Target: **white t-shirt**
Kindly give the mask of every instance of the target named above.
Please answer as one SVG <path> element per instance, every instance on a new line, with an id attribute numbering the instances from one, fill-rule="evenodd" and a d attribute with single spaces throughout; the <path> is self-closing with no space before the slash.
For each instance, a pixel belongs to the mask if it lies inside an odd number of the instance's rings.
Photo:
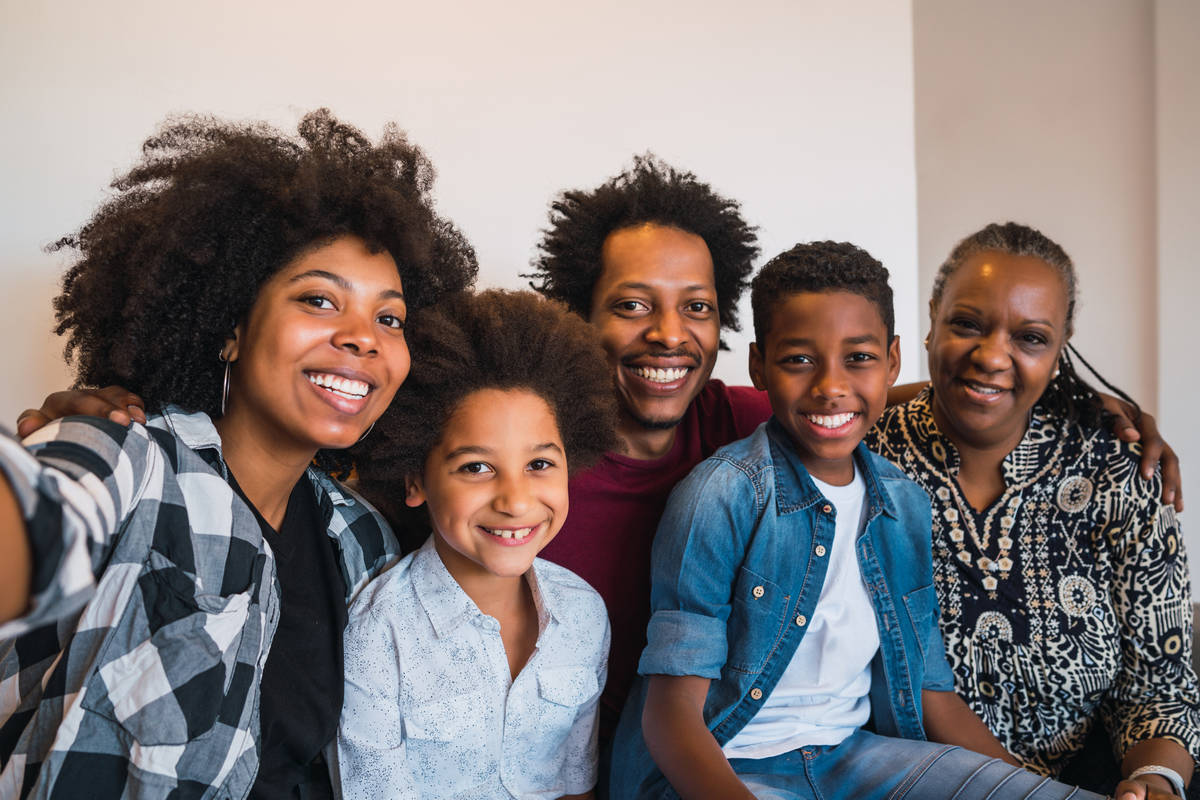
<path id="1" fill-rule="evenodd" d="M 783 675 L 756 715 L 722 748 L 728 758 L 767 758 L 806 745 L 833 745 L 841 742 L 869 719 L 870 664 L 880 644 L 874 609 L 863 581 L 854 545 L 864 527 L 865 483 L 857 468 L 851 484 L 836 487 L 813 478 L 818 489 L 836 510 L 835 537 L 827 555 L 830 561 L 818 603 L 804 635 Z"/>

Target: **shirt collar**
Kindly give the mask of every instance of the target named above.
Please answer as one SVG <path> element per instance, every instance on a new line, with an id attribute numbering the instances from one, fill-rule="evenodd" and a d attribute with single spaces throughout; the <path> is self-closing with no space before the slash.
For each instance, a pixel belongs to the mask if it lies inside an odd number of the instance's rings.
<path id="1" fill-rule="evenodd" d="M 930 454 L 946 474 L 956 476 L 960 465 L 960 457 L 953 442 L 941 432 L 937 425 L 932 409 L 932 387 L 927 386 L 916 397 L 903 407 L 909 432 L 920 451 Z M 1001 469 L 1006 485 L 1022 482 L 1029 475 L 1046 465 L 1041 443 L 1047 438 L 1042 429 L 1054 428 L 1054 420 L 1038 405 L 1034 406 L 1024 434 L 1014 449 L 1006 455 L 1001 464 Z"/>
<path id="2" fill-rule="evenodd" d="M 777 504 L 780 513 L 788 513 L 822 503 L 826 500 L 814 483 L 789 435 L 773 415 L 765 426 L 775 467 L 774 475 Z M 888 492 L 878 479 L 870 463 L 871 455 L 863 443 L 859 442 L 854 451 L 855 467 L 863 477 L 866 486 L 867 518 L 872 519 L 880 513 L 896 518 L 897 512 Z"/>
<path id="3" fill-rule="evenodd" d="M 412 581 L 417 598 L 439 639 L 447 636 L 460 626 L 480 618 L 495 621 L 483 613 L 448 572 L 434 546 L 434 534 L 432 534 L 414 555 L 412 566 Z M 524 576 L 529 583 L 537 612 L 539 625 L 539 635 L 556 619 L 555 608 L 558 600 L 552 591 L 547 595 L 541 591 L 541 583 L 538 579 L 539 562 L 535 559 L 534 566 Z"/>

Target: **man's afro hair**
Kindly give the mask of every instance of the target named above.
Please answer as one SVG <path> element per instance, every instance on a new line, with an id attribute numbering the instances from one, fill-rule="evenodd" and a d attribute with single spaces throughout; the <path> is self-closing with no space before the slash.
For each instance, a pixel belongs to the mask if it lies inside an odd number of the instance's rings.
<path id="1" fill-rule="evenodd" d="M 737 202 L 717 194 L 710 185 L 699 181 L 693 173 L 675 169 L 651 154 L 636 157 L 632 167 L 593 190 L 567 190 L 552 202 L 549 228 L 545 230 L 531 274 L 533 289 L 562 302 L 586 319 L 591 313 L 594 287 L 601 273 L 601 252 L 606 239 L 614 231 L 647 223 L 677 228 L 703 238 L 712 258 L 721 327 L 739 331 L 737 303 L 746 286 L 758 253 L 756 229 L 745 222 Z"/>

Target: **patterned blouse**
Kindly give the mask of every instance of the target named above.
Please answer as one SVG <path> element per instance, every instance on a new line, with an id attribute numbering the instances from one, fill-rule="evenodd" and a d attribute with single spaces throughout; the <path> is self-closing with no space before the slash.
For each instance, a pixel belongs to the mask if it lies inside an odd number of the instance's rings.
<path id="1" fill-rule="evenodd" d="M 1006 491 L 982 513 L 971 508 L 957 483 L 958 453 L 939 431 L 931 413 L 931 392 L 927 389 L 907 405 L 887 409 L 866 443 L 897 464 L 932 496 L 934 579 L 941 610 L 941 625 L 958 692 L 1011 752 L 1033 771 L 1057 776 L 1098 719 L 1106 727 L 1117 757 L 1147 737 L 1175 740 L 1195 757 L 1200 751 L 1200 696 L 1191 662 L 1192 617 L 1187 563 L 1173 507 L 1160 504 L 1161 478 L 1145 481 L 1138 474 L 1140 448 L 1117 440 L 1108 430 L 1091 430 L 1055 419 L 1035 407 L 1026 435 L 1002 463 Z"/>

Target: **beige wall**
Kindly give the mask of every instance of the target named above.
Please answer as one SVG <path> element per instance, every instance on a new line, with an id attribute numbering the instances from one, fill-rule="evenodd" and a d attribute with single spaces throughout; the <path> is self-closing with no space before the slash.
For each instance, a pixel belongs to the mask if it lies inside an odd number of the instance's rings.
<path id="1" fill-rule="evenodd" d="M 918 257 L 924 303 L 938 266 L 958 239 L 992 221 L 1016 220 L 1040 228 L 1069 252 L 1078 267 L 1080 291 L 1074 344 L 1104 375 L 1152 409 L 1156 406 L 1155 266 L 1154 57 L 1151 5 L 1123 0 L 1017 0 L 1005 3 L 952 0 L 918 0 L 914 5 L 918 195 Z"/>
<path id="2" fill-rule="evenodd" d="M 1200 393 L 1200 340 L 1196 326 L 1200 304 L 1200 124 L 1200 4 L 1192 0 L 1158 0 L 1155 4 L 1157 129 L 1158 293 L 1157 335 L 1158 349 L 1158 392 L 1160 421 L 1184 463 L 1184 491 L 1192 509 L 1200 508 L 1200 422 L 1195 411 Z M 1200 519 L 1195 513 L 1185 516 L 1193 574 L 1193 586 L 1200 588 L 1200 527 L 1193 522 L 1189 529 L 1186 520 Z"/>
<path id="3" fill-rule="evenodd" d="M 1063 245 L 1078 266 L 1080 289 L 1074 344 L 1104 375 L 1158 415 L 1167 438 L 1180 449 L 1194 502 L 1199 501 L 1200 422 L 1185 410 L 1200 389 L 1193 320 L 1200 293 L 1194 254 L 1200 250 L 1200 164 L 1196 145 L 1200 119 L 1197 84 L 1200 68 L 1200 5 L 1190 1 L 1067 0 L 994 3 L 977 0 L 916 0 L 914 7 L 914 53 L 918 195 L 918 259 L 923 305 L 939 264 L 957 239 L 991 221 L 1011 219 L 1035 225 Z M 1200 530 L 1185 526 L 1194 577 L 1200 576 Z"/>
<path id="4" fill-rule="evenodd" d="M 769 256 L 800 240 L 828 237 L 860 241 L 895 272 L 899 330 L 908 349 L 916 342 L 916 200 L 913 133 L 911 8 L 908 2 L 862 0 L 831 7 L 816 0 L 747 0 L 732 14 L 726 4 L 685 2 L 570 4 L 540 0 L 408 4 L 351 0 L 336 6 L 304 0 L 287 5 L 259 0 L 196 3 L 117 0 L 85 5 L 4 1 L 4 24 L 0 29 L 0 104 L 8 124 L 0 127 L 0 291 L 10 299 L 0 322 L 7 380 L 0 382 L 0 424 L 11 424 L 17 411 L 68 381 L 48 310 L 64 258 L 42 254 L 41 247 L 86 220 L 114 174 L 130 164 L 140 143 L 168 112 L 193 110 L 292 126 L 303 110 L 325 104 L 374 135 L 386 120 L 397 120 L 430 154 L 438 170 L 441 209 L 460 224 L 479 250 L 483 285 L 523 286 L 516 273 L 526 270 L 552 194 L 561 188 L 591 185 L 620 170 L 634 154 L 651 148 L 743 202 Z M 746 383 L 744 335 L 718 363 L 719 376 Z M 916 349 L 908 351 L 909 377 L 916 375 Z"/>

